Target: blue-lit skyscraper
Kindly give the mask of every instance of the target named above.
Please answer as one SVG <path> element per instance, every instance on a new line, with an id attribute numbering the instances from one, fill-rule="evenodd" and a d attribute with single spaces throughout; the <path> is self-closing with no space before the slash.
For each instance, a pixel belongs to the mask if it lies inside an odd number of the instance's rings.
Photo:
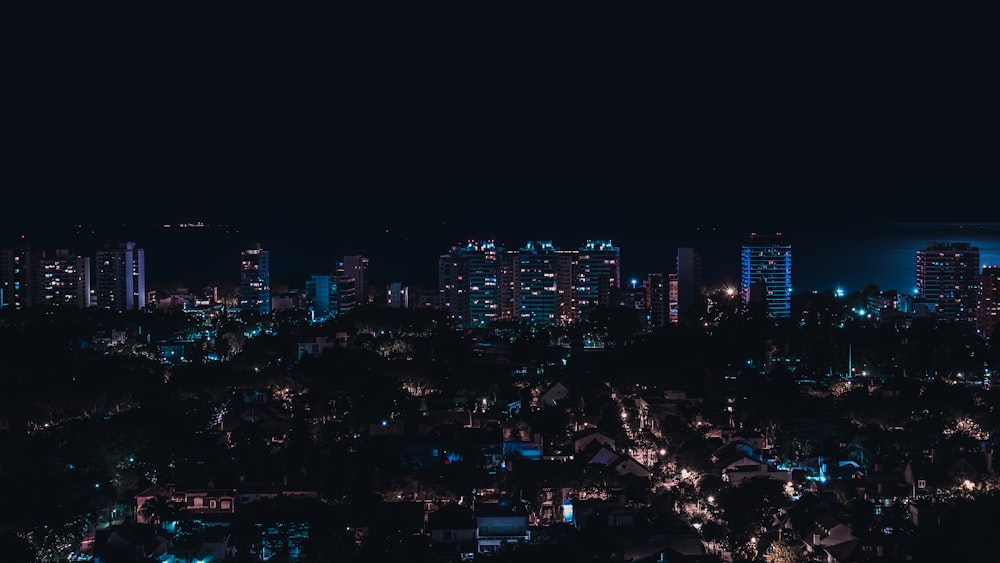
<path id="1" fill-rule="evenodd" d="M 306 300 L 312 311 L 314 320 L 320 321 L 331 317 L 335 317 L 340 313 L 339 305 L 338 284 L 333 275 L 325 274 L 313 274 L 305 281 Z"/>
<path id="2" fill-rule="evenodd" d="M 253 248 L 247 249 L 242 252 L 241 264 L 240 309 L 246 311 L 255 311 L 262 314 L 269 314 L 271 310 L 271 293 L 269 273 L 269 251 L 262 249 L 260 244 L 256 244 Z"/>
<path id="3" fill-rule="evenodd" d="M 747 243 L 742 246 L 741 263 L 741 291 L 744 302 L 751 306 L 756 303 L 764 302 L 767 313 L 774 318 L 785 318 L 790 316 L 792 287 L 791 276 L 792 254 L 790 244 L 785 243 L 781 233 L 770 235 L 760 235 L 752 233 Z"/>

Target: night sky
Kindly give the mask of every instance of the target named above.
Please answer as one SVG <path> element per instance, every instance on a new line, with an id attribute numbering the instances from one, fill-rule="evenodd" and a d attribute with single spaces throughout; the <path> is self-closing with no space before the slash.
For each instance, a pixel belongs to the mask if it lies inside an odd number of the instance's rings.
<path id="1" fill-rule="evenodd" d="M 146 247 L 149 274 L 162 280 L 237 275 L 238 247 L 257 241 L 271 248 L 275 274 L 289 278 L 328 271 L 337 256 L 369 254 L 374 278 L 433 283 L 437 255 L 469 237 L 492 237 L 514 248 L 533 238 L 571 249 L 588 238 L 611 239 L 621 246 L 627 276 L 670 270 L 679 244 L 704 249 L 707 274 L 721 279 L 738 273 L 738 246 L 749 232 L 783 231 L 794 246 L 793 284 L 803 289 L 871 282 L 903 288 L 913 274 L 875 259 L 854 264 L 844 259 L 888 230 L 919 240 L 933 235 L 890 225 L 932 223 L 978 225 L 997 220 L 998 153 L 994 52 L 1000 52 L 989 14 L 916 2 L 884 2 L 876 7 L 804 10 L 793 3 L 762 3 L 642 12 L 426 11 L 260 13 L 134 14 L 131 23 L 93 13 L 51 15 L 21 23 L 8 39 L 4 116 L 0 134 L 1 234 L 6 242 L 24 233 L 43 243 L 66 224 L 97 225 L 98 232 L 130 237 Z M 207 244 L 193 237 L 158 239 L 156 225 L 198 220 L 233 227 Z M 991 248 L 995 227 L 973 226 Z"/>

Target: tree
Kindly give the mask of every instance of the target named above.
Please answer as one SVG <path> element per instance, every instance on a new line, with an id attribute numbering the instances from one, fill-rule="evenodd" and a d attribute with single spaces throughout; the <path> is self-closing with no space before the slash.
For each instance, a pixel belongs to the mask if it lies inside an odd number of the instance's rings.
<path id="1" fill-rule="evenodd" d="M 163 527 L 178 519 L 182 509 L 183 503 L 176 502 L 165 496 L 161 495 L 157 495 L 146 500 L 139 509 L 140 513 L 147 522 L 153 522 Z"/>
<path id="2" fill-rule="evenodd" d="M 782 539 L 773 542 L 763 557 L 767 563 L 804 563 L 806 560 L 801 548 L 787 540 Z"/>

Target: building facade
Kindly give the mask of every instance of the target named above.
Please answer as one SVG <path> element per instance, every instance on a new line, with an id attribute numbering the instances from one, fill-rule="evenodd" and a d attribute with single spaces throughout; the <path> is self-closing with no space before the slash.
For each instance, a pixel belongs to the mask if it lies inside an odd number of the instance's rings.
<path id="1" fill-rule="evenodd" d="M 620 261 L 620 249 L 609 240 L 587 240 L 578 250 L 573 274 L 575 298 L 575 306 L 581 318 L 586 318 L 593 309 L 599 306 L 610 306 L 614 300 L 615 293 L 620 287 L 621 280 Z"/>
<path id="2" fill-rule="evenodd" d="M 702 272 L 701 257 L 692 247 L 682 247 L 677 249 L 676 264 L 676 278 L 677 282 L 676 293 L 676 319 L 678 320 L 690 314 L 692 308 L 695 304 L 700 289 Z"/>
<path id="3" fill-rule="evenodd" d="M 369 262 L 367 257 L 359 255 L 345 255 L 337 264 L 335 276 L 340 298 L 339 308 L 342 315 L 368 302 L 367 287 L 367 273 Z"/>
<path id="4" fill-rule="evenodd" d="M 613 307 L 622 295 L 620 280 L 620 250 L 607 240 L 589 240 L 575 250 L 562 250 L 548 240 L 528 241 L 522 248 L 506 249 L 492 240 L 472 240 L 452 247 L 438 258 L 438 283 L 437 306 L 448 311 L 450 317 L 464 328 L 481 327 L 497 321 L 512 321 L 534 325 L 570 323 L 584 318 L 588 312 L 599 306 Z"/>
<path id="5" fill-rule="evenodd" d="M 501 272 L 505 270 L 500 264 L 505 257 L 504 249 L 491 240 L 471 240 L 460 246 L 453 246 L 448 253 L 441 255 L 438 262 L 439 282 L 439 303 L 442 308 L 447 309 L 460 326 L 467 328 L 484 326 L 501 318 L 500 281 Z M 507 304 L 507 317 L 509 318 L 511 305 Z"/>
<path id="6" fill-rule="evenodd" d="M 574 253 L 561 251 L 550 241 L 528 241 L 514 256 L 514 282 L 515 286 L 514 303 L 518 321 L 529 325 L 560 324 L 569 322 L 577 318 L 573 293 L 573 275 Z"/>
<path id="7" fill-rule="evenodd" d="M 917 294 L 920 301 L 932 308 L 934 316 L 941 319 L 972 323 L 976 323 L 976 310 L 979 304 L 980 260 L 980 249 L 966 242 L 931 242 L 923 249 L 918 249 L 916 260 Z"/>
<path id="8" fill-rule="evenodd" d="M 143 310 L 146 305 L 144 250 L 132 242 L 125 242 L 112 246 L 107 246 L 96 251 L 96 260 L 95 301 L 97 307 L 121 312 Z"/>
<path id="9" fill-rule="evenodd" d="M 78 255 L 69 249 L 57 249 L 52 257 L 42 256 L 39 261 L 40 303 L 49 306 L 63 306 L 86 307 L 91 306 L 91 277 L 90 258 Z"/>
<path id="10" fill-rule="evenodd" d="M 271 310 L 271 297 L 269 251 L 262 248 L 260 244 L 256 244 L 253 248 L 243 250 L 241 254 L 240 295 L 239 308 L 244 311 L 252 311 L 262 314 L 269 314 Z"/>
<path id="11" fill-rule="evenodd" d="M 34 306 L 39 302 L 39 262 L 42 252 L 28 244 L 20 244 L 10 248 L 6 248 L 0 251 L 0 306 L 16 309 L 22 309 Z"/>
<path id="12" fill-rule="evenodd" d="M 669 277 L 665 276 L 661 273 L 649 273 L 644 283 L 644 287 L 646 294 L 647 322 L 648 327 L 653 329 L 663 327 L 670 321 L 669 312 Z"/>
<path id="13" fill-rule="evenodd" d="M 770 235 L 760 235 L 752 232 L 747 242 L 743 244 L 741 256 L 741 290 L 743 301 L 750 306 L 763 305 L 766 312 L 771 318 L 786 318 L 790 316 L 791 310 L 792 278 L 792 254 L 791 245 L 786 243 L 780 232 Z"/>
<path id="14" fill-rule="evenodd" d="M 339 315 L 340 311 L 339 304 L 338 285 L 334 275 L 324 274 L 312 274 L 305 282 L 306 303 L 312 312 L 313 320 L 320 321 Z"/>
<path id="15" fill-rule="evenodd" d="M 979 282 L 979 301 L 977 313 L 977 331 L 980 336 L 987 339 L 991 338 L 1000 318 L 1000 266 L 987 266 L 982 269 Z"/>

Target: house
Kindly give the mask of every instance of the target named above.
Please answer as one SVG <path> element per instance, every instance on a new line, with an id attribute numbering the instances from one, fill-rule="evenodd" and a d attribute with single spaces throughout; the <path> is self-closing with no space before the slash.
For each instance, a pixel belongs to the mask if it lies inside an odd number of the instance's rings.
<path id="1" fill-rule="evenodd" d="M 763 459 L 759 451 L 740 439 L 726 443 L 716 450 L 712 456 L 713 465 L 721 475 L 723 480 L 736 485 L 745 480 L 754 477 L 765 477 L 786 482 L 792 479 L 791 471 L 779 470 Z"/>
<path id="2" fill-rule="evenodd" d="M 541 394 L 539 398 L 540 405 L 544 407 L 557 405 L 563 402 L 570 394 L 570 390 L 565 384 L 557 381 Z"/>
<path id="3" fill-rule="evenodd" d="M 647 468 L 636 460 L 631 456 L 627 454 L 622 454 L 608 466 L 613 467 L 617 474 L 623 476 L 630 475 L 642 478 L 649 478 L 652 474 Z"/>
<path id="4" fill-rule="evenodd" d="M 94 563 L 107 563 L 121 561 L 154 561 L 159 560 L 166 555 L 169 549 L 172 535 L 154 525 L 138 523 L 127 523 L 96 530 L 92 554 Z"/>
<path id="5" fill-rule="evenodd" d="M 469 507 L 455 503 L 449 503 L 439 509 L 428 514 L 426 527 L 429 535 L 432 549 L 435 553 L 461 557 L 476 553 L 478 549 L 478 528 L 475 511 Z"/>
<path id="6" fill-rule="evenodd" d="M 174 497 L 183 497 L 183 508 L 189 512 L 201 514 L 212 514 L 231 513 L 235 512 L 236 489 L 214 488 L 210 483 L 210 488 L 198 489 L 190 489 L 182 491 L 174 491 Z"/>
<path id="7" fill-rule="evenodd" d="M 778 527 L 793 531 L 797 537 L 801 538 L 803 545 L 807 552 L 825 556 L 828 563 L 838 563 L 850 561 L 859 550 L 862 542 L 849 525 L 842 519 L 845 514 L 844 508 L 813 493 L 802 494 L 798 501 L 782 510 L 778 517 Z"/>
<path id="8" fill-rule="evenodd" d="M 496 551 L 506 545 L 519 544 L 530 540 L 528 512 L 523 503 L 509 498 L 502 498 L 495 502 L 475 502 L 475 512 L 477 525 L 478 551 L 484 553 Z"/>
<path id="9" fill-rule="evenodd" d="M 585 449 L 587 445 L 593 441 L 597 441 L 612 450 L 615 450 L 615 438 L 597 428 L 586 428 L 575 435 L 573 439 L 574 447 L 574 452 L 578 453 Z"/>

